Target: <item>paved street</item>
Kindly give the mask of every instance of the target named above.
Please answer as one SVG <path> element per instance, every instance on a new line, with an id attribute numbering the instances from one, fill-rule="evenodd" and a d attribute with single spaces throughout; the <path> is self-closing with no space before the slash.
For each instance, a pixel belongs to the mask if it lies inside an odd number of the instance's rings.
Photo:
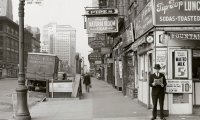
<path id="1" fill-rule="evenodd" d="M 17 86 L 17 78 L 8 78 L 4 79 L 0 79 L 0 120 L 4 120 L 9 119 L 12 115 L 13 117 L 13 110 L 14 112 L 13 105 L 13 101 L 16 102 L 16 98 L 15 90 Z M 39 101 L 43 98 L 44 98 L 44 94 L 40 93 L 39 94 L 35 92 L 29 92 L 29 99 L 28 101 L 29 107 L 33 106 Z M 15 97 L 12 98 L 12 93 L 13 95 L 14 93 Z"/>
<path id="2" fill-rule="evenodd" d="M 76 99 L 49 99 L 48 101 L 40 103 L 30 109 L 31 117 L 32 115 L 32 120 L 149 120 L 151 116 L 151 110 L 146 109 L 146 108 L 141 105 L 135 100 L 133 100 L 127 97 L 124 97 L 120 91 L 118 91 L 108 84 L 103 81 L 97 80 L 93 78 L 92 81 L 92 89 L 90 93 L 88 94 L 84 94 L 84 98 L 80 100 Z M 200 118 L 200 117 L 196 116 L 186 116 L 182 115 L 184 116 L 171 116 L 167 119 L 172 120 L 199 120 Z"/>

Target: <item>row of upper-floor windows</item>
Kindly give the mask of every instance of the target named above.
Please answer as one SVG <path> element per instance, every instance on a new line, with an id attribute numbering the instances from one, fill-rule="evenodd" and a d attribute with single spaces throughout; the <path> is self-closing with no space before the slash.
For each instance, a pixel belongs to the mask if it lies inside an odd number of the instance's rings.
<path id="1" fill-rule="evenodd" d="M 7 48 L 18 50 L 19 45 L 18 41 L 15 40 L 11 38 L 7 37 L 0 36 L 0 47 L 6 46 L 4 47 Z"/>
<path id="2" fill-rule="evenodd" d="M 3 60 L 9 62 L 18 63 L 18 53 L 12 51 L 0 49 L 0 60 Z"/>
<path id="3" fill-rule="evenodd" d="M 6 32 L 15 36 L 18 36 L 19 35 L 18 30 L 19 29 L 15 29 L 8 25 L 2 24 L 0 24 L 0 31 L 2 31 Z"/>

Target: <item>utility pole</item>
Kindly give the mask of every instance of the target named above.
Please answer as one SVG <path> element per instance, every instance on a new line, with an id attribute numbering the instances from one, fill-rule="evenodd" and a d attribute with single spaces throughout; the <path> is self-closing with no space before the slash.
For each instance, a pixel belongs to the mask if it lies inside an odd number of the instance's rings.
<path id="1" fill-rule="evenodd" d="M 31 118 L 28 107 L 27 102 L 27 90 L 28 90 L 26 86 L 25 85 L 25 77 L 24 60 L 24 12 L 25 0 L 19 0 L 19 14 L 18 12 L 19 18 L 19 67 L 18 84 L 16 89 L 17 95 L 17 109 L 16 113 L 15 120 L 31 120 Z"/>

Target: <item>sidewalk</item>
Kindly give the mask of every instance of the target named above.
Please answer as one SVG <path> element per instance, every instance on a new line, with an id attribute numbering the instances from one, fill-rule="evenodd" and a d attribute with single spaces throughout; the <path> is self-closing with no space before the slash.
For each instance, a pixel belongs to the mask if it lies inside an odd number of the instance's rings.
<path id="1" fill-rule="evenodd" d="M 88 93 L 84 94 L 84 98 L 80 100 L 76 99 L 49 99 L 48 101 L 39 103 L 30 110 L 32 120 L 150 120 L 151 116 L 151 110 L 149 110 L 138 103 L 138 102 L 131 99 L 127 97 L 124 97 L 120 91 L 118 91 L 103 81 L 98 80 L 93 78 L 92 81 L 92 88 L 90 93 Z M 171 120 L 199 120 L 200 118 L 200 117 L 196 116 L 171 116 L 166 119 Z"/>

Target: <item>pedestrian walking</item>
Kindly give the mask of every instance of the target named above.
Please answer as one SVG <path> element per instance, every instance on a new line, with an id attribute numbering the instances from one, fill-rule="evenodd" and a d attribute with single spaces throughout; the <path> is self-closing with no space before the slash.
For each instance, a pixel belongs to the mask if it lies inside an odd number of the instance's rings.
<path id="1" fill-rule="evenodd" d="M 90 91 L 91 83 L 90 75 L 87 73 L 86 74 L 84 77 L 84 79 L 83 83 L 85 84 L 86 92 L 89 92 Z"/>
<path id="2" fill-rule="evenodd" d="M 164 103 L 165 94 L 165 90 L 166 84 L 167 86 L 165 75 L 161 73 L 160 74 L 160 70 L 161 68 L 159 64 L 155 64 L 154 69 L 155 69 L 155 73 L 150 75 L 150 79 L 149 84 L 151 88 L 152 86 L 152 94 L 151 92 L 152 96 L 153 106 L 153 113 L 152 111 L 153 118 L 152 116 L 151 120 L 155 120 L 157 116 L 157 105 L 159 99 L 160 109 L 160 116 L 161 120 L 167 120 L 164 117 L 163 109 Z"/>

